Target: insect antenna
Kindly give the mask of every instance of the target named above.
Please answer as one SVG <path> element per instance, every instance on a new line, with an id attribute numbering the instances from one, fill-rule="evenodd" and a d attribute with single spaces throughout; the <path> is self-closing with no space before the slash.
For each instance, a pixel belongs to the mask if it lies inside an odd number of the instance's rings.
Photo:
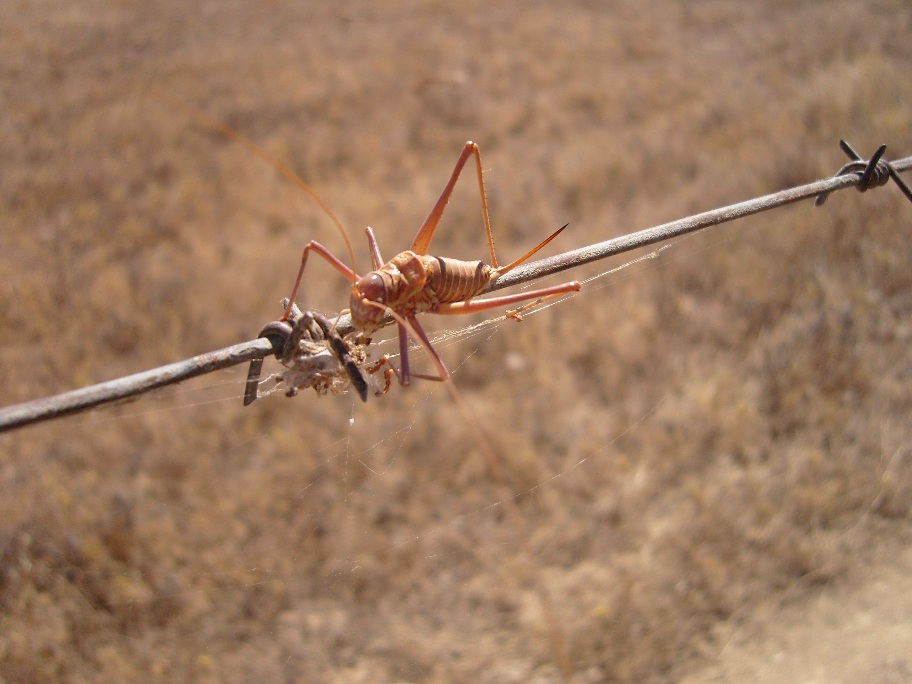
<path id="1" fill-rule="evenodd" d="M 154 88 L 152 95 L 162 101 L 183 111 L 204 126 L 218 132 L 243 146 L 249 151 L 259 157 L 297 186 L 306 192 L 333 222 L 344 242 L 353 271 L 357 273 L 354 252 L 346 231 L 337 217 L 312 187 L 283 162 L 260 147 L 240 133 L 223 122 L 170 95 Z"/>

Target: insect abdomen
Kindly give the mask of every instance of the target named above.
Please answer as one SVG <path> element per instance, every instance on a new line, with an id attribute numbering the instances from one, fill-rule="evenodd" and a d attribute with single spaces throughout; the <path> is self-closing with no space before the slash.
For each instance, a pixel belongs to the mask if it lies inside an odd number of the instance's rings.
<path id="1" fill-rule="evenodd" d="M 477 295 L 488 285 L 491 279 L 491 267 L 483 262 L 479 261 L 465 261 L 442 257 L 428 257 L 428 277 L 425 285 L 434 292 L 440 304 L 460 302 Z"/>

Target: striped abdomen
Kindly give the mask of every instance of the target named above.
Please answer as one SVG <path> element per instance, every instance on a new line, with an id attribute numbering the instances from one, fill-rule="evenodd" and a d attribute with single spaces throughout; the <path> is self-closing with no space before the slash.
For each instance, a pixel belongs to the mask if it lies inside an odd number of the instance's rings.
<path id="1" fill-rule="evenodd" d="M 427 276 L 425 286 L 436 298 L 438 304 L 461 302 L 477 295 L 489 284 L 492 278 L 492 270 L 490 266 L 480 261 L 464 261 L 455 259 L 425 255 L 424 257 Z"/>

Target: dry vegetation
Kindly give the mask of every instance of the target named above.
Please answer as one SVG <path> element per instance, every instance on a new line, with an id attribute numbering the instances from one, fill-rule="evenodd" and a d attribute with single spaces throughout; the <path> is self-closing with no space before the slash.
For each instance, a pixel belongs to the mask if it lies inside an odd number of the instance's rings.
<path id="1" fill-rule="evenodd" d="M 804 203 L 681 241 L 659 258 L 591 284 L 582 297 L 443 350 L 458 384 L 501 444 L 510 485 L 490 483 L 473 438 L 444 390 L 421 385 L 352 408 L 352 397 L 278 396 L 241 408 L 242 372 L 220 374 L 133 404 L 0 437 L 0 679 L 10 682 L 89 681 L 543 682 L 673 681 L 713 655 L 758 606 L 796 601 L 857 580 L 876 550 L 908 538 L 912 471 L 912 248 L 909 204 L 890 189 L 834 195 L 822 210 Z M 0 387 L 8 404 L 141 370 L 249 338 L 278 311 L 306 239 L 316 238 L 343 252 L 331 225 L 305 196 L 252 156 L 149 94 L 154 87 L 212 113 L 292 164 L 340 214 L 367 264 L 361 226 L 373 225 L 389 255 L 408 244 L 468 138 L 481 143 L 499 251 L 513 256 L 568 220 L 558 248 L 573 247 L 830 174 L 844 161 L 835 144 L 843 136 L 865 154 L 885 140 L 894 155 L 912 155 L 912 8 L 907 2 L 748 2 L 530 3 L 520 12 L 488 3 L 326 3 L 40 2 L 10 0 L 0 4 Z M 477 195 L 463 183 L 433 244 L 437 253 L 476 259 L 485 254 Z M 301 302 L 332 312 L 345 302 L 345 282 L 323 264 L 313 265 Z M 515 506 L 495 505 L 512 491 L 520 493 Z"/>

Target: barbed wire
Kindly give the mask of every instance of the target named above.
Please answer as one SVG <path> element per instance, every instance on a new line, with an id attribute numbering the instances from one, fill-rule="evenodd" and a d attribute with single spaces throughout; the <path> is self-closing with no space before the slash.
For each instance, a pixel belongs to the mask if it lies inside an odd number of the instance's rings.
<path id="1" fill-rule="evenodd" d="M 313 387 L 319 391 L 330 391 L 336 381 L 344 375 L 355 385 L 362 399 L 366 398 L 366 386 L 357 366 L 339 340 L 353 331 L 350 316 L 342 313 L 327 322 L 317 315 L 295 309 L 290 323 L 276 321 L 267 325 L 255 339 L 154 369 L 64 393 L 0 409 L 0 433 L 116 402 L 195 377 L 244 363 L 251 362 L 245 392 L 245 405 L 256 399 L 262 360 L 273 355 L 293 367 L 297 376 L 288 393 L 292 394 L 300 387 Z M 831 193 L 851 187 L 863 192 L 892 180 L 912 203 L 912 192 L 898 174 L 912 168 L 912 156 L 887 163 L 883 158 L 887 145 L 881 145 L 868 161 L 863 159 L 842 139 L 839 146 L 851 160 L 839 170 L 835 176 L 705 212 L 521 265 L 493 282 L 482 294 L 536 280 L 566 270 L 703 229 L 813 197 L 820 207 Z"/>

